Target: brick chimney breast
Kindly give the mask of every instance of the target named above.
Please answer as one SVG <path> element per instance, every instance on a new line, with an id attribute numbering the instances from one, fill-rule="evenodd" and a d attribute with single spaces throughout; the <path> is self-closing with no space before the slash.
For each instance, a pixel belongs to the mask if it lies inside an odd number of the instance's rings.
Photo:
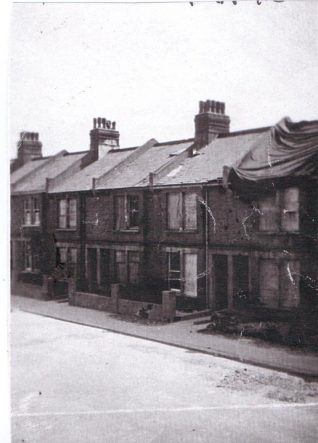
<path id="1" fill-rule="evenodd" d="M 199 113 L 195 117 L 195 140 L 198 148 L 202 147 L 208 144 L 219 134 L 229 133 L 230 127 L 230 119 L 225 113 L 225 103 L 212 100 L 208 100 L 204 101 L 199 101 Z"/>
<path id="2" fill-rule="evenodd" d="M 99 117 L 93 119 L 93 128 L 90 132 L 90 150 L 94 152 L 98 159 L 99 158 L 111 149 L 115 148 L 119 148 L 119 138 L 120 134 L 116 129 L 116 122 L 113 122 L 104 118 Z"/>
<path id="3" fill-rule="evenodd" d="M 17 160 L 19 167 L 23 165 L 29 161 L 33 159 L 42 157 L 42 144 L 39 140 L 39 133 L 35 132 L 28 132 L 24 131 L 20 133 L 20 139 L 17 144 L 18 149 L 18 153 Z"/>

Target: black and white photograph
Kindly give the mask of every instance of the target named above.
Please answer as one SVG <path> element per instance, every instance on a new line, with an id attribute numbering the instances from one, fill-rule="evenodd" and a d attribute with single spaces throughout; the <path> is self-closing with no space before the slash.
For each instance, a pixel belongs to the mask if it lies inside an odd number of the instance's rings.
<path id="1" fill-rule="evenodd" d="M 315 0 L 133 1 L 104 2 L 12 2 L 9 8 L 5 100 L 7 120 L 2 172 L 8 183 L 3 189 L 8 216 L 2 254 L 7 257 L 7 321 L 7 338 L 3 362 L 7 359 L 8 422 L 1 443 L 316 443 L 318 438 L 318 4 Z"/>

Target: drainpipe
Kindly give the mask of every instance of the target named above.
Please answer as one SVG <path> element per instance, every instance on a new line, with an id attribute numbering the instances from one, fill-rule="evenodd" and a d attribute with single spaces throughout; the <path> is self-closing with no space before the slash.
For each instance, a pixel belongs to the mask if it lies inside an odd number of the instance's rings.
<path id="1" fill-rule="evenodd" d="M 209 264 L 208 249 L 208 240 L 209 234 L 208 221 L 209 223 L 207 206 L 208 204 L 208 190 L 206 187 L 205 194 L 205 199 L 206 203 L 205 210 L 205 258 L 206 278 L 206 305 L 209 309 L 209 273 L 208 262 Z"/>

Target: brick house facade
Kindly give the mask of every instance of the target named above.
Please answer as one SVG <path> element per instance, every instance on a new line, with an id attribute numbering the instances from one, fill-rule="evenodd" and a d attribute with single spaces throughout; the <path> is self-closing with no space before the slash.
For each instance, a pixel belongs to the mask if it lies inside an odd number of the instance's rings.
<path id="1" fill-rule="evenodd" d="M 37 278 L 40 285 L 44 275 L 55 282 L 50 296 L 68 295 L 68 278 L 73 277 L 78 291 L 109 296 L 111 283 L 120 283 L 127 298 L 153 302 L 160 301 L 163 290 L 174 290 L 179 309 L 219 309 L 236 306 L 242 302 L 259 303 L 268 308 L 291 309 L 305 303 L 317 303 L 317 218 L 317 171 L 302 177 L 291 177 L 274 181 L 273 188 L 238 190 L 224 176 L 225 167 L 230 167 L 265 135 L 271 128 L 263 128 L 234 132 L 229 131 L 230 122 L 222 102 L 200 102 L 199 111 L 195 118 L 195 138 L 162 143 L 152 139 L 141 146 L 123 149 L 119 147 L 119 134 L 115 124 L 103 119 L 94 119 L 94 127 L 90 134 L 90 151 L 74 155 L 72 160 L 60 170 L 57 163 L 50 177 L 49 160 L 30 160 L 14 172 L 13 176 L 23 168 L 27 169 L 24 177 L 20 172 L 18 185 L 12 184 L 12 262 L 13 280 L 22 284 L 35 284 L 31 278 Z M 44 162 L 40 169 L 44 178 L 36 194 L 29 192 L 32 179 L 31 163 Z M 39 263 L 28 267 L 28 245 L 17 252 L 18 244 L 30 240 L 35 256 L 38 250 Z M 35 225 L 24 226 L 25 217 L 35 221 Z M 62 154 L 70 158 L 73 154 Z"/>

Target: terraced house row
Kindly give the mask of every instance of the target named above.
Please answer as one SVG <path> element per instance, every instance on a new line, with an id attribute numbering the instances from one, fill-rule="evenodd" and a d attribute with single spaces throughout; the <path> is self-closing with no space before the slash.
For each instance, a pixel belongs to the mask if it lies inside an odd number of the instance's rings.
<path id="1" fill-rule="evenodd" d="M 152 139 L 137 147 L 120 148 L 120 136 L 115 123 L 102 118 L 93 119 L 89 149 L 81 152 L 61 151 L 50 157 L 42 157 L 42 146 L 37 133 L 22 132 L 18 144 L 18 155 L 11 165 L 11 251 L 12 289 L 14 293 L 47 298 L 66 297 L 72 284 L 73 300 L 95 293 L 97 302 L 111 299 L 111 286 L 118 282 L 123 299 L 161 304 L 163 291 L 173 291 L 178 310 L 220 309 L 245 303 L 262 305 L 269 308 L 289 309 L 317 302 L 318 259 L 317 235 L 318 231 L 318 121 L 293 123 L 287 117 L 271 127 L 230 132 L 230 118 L 226 115 L 224 103 L 207 100 L 199 103 L 199 111 L 195 118 L 194 138 L 163 142 Z"/>

